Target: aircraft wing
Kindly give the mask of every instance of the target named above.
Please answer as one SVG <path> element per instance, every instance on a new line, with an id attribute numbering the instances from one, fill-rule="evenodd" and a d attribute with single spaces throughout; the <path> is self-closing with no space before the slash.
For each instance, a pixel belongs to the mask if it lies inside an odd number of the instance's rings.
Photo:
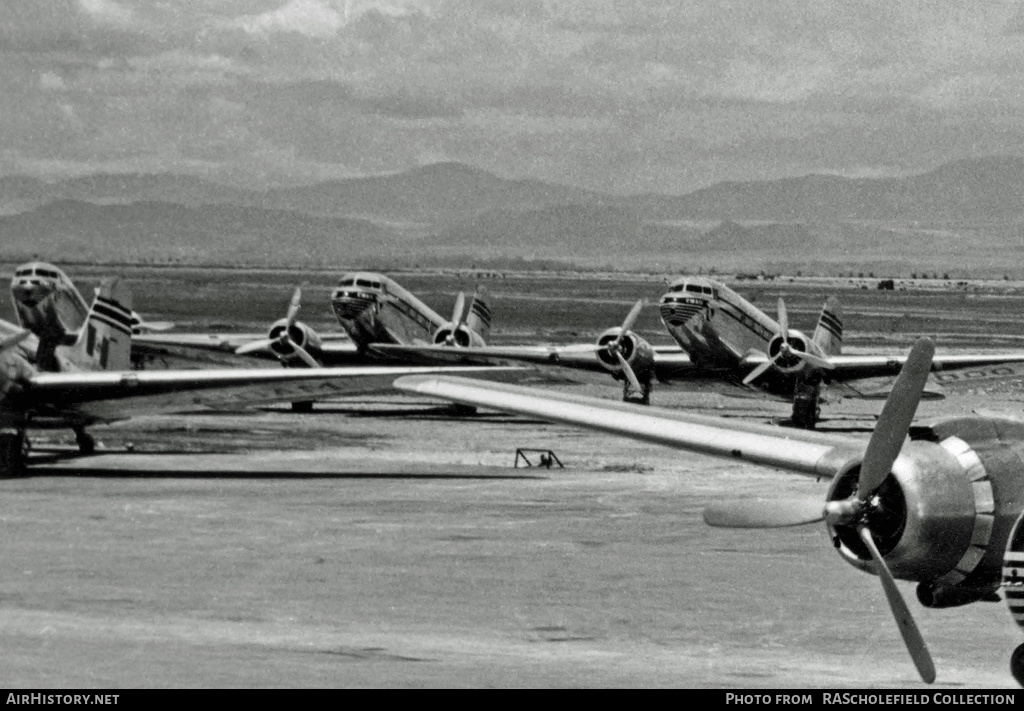
<path id="1" fill-rule="evenodd" d="M 434 374 L 400 377 L 393 385 L 401 391 L 588 428 L 666 446 L 778 467 L 813 476 L 833 476 L 840 466 L 863 455 L 866 443 L 834 434 L 782 428 L 768 425 L 700 415 L 657 407 L 639 407 L 630 404 L 564 393 L 558 393 L 520 386 Z"/>
<path id="2" fill-rule="evenodd" d="M 826 381 L 836 382 L 898 374 L 907 358 L 905 355 L 842 355 L 831 356 L 827 359 L 834 365 L 834 369 L 825 374 Z M 935 354 L 930 371 L 937 374 L 947 371 L 979 370 L 995 377 L 1005 377 L 1019 374 L 1020 370 L 1012 369 L 1011 364 L 1024 364 L 1024 353 L 1007 353 L 1005 354 Z M 944 384 L 949 380 L 957 380 L 957 378 L 947 378 L 937 375 L 936 379 Z M 1001 373 L 999 366 L 1007 366 Z"/>
<path id="3" fill-rule="evenodd" d="M 440 345 L 374 344 L 370 349 L 385 356 L 422 364 L 505 365 L 520 363 L 547 366 L 558 366 L 608 375 L 610 371 L 602 364 L 597 355 L 597 346 L 593 344 L 565 345 L 456 347 Z M 655 348 L 655 377 L 663 381 L 687 376 L 697 370 L 685 352 L 674 346 L 660 346 Z"/>
<path id="4" fill-rule="evenodd" d="M 154 357 L 171 355 L 202 360 L 202 354 L 215 354 L 237 356 L 236 350 L 240 347 L 256 341 L 266 341 L 266 332 L 260 333 L 219 334 L 213 333 L 169 333 L 135 335 L 132 339 L 132 357 Z M 319 348 L 309 348 L 310 353 L 325 366 L 365 364 L 369 359 L 359 352 L 357 347 L 348 337 L 346 333 L 319 334 L 322 343 Z M 256 358 L 278 361 L 279 357 L 268 346 L 238 357 L 245 359 Z"/>
<path id="5" fill-rule="evenodd" d="M 134 416 L 203 408 L 224 409 L 269 402 L 321 399 L 327 397 L 390 391 L 394 379 L 402 375 L 440 373 L 448 368 L 374 366 L 343 369 L 317 368 L 289 369 L 218 369 L 91 372 L 36 373 L 24 383 L 22 392 L 14 395 L 26 409 L 41 415 L 71 415 L 91 421 L 112 421 Z M 462 374 L 486 373 L 491 377 L 511 376 L 513 369 L 491 368 L 465 368 Z"/>

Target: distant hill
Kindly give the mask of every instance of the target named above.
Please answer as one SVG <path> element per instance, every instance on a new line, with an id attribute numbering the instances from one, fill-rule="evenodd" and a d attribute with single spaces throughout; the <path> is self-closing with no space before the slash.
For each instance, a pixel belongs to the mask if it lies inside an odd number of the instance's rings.
<path id="1" fill-rule="evenodd" d="M 754 270 L 769 265 L 820 264 L 844 267 L 927 269 L 945 271 L 956 265 L 1002 270 L 1019 249 L 1024 217 L 1024 157 L 992 157 L 956 161 L 916 176 L 872 179 L 817 175 L 768 181 L 724 182 L 682 196 L 656 195 L 615 196 L 532 180 L 511 180 L 459 163 L 439 163 L 395 174 L 257 191 L 229 187 L 195 177 L 176 175 L 98 175 L 51 183 L 24 177 L 0 177 L 0 256 L 17 257 L 39 254 L 52 258 L 172 260 L 260 264 L 472 262 L 482 259 L 553 259 L 588 265 L 639 266 L 658 263 L 669 267 L 726 264 Z"/>
<path id="2" fill-rule="evenodd" d="M 35 254 L 58 261 L 63 258 L 90 259 L 98 261 L 167 261 L 295 265 L 351 263 L 368 255 L 380 255 L 397 248 L 393 234 L 365 220 L 312 217 L 304 214 L 244 207 L 209 205 L 194 208 L 162 202 L 138 202 L 127 205 L 100 205 L 64 199 L 18 215 L 0 216 L 0 234 L 4 235 L 6 258 L 26 258 Z"/>
<path id="3" fill-rule="evenodd" d="M 825 175 L 814 175 L 770 181 L 723 182 L 676 199 L 646 197 L 647 213 L 655 219 L 700 219 L 795 220 L 830 222 L 841 220 L 887 220 L 944 222 L 1024 220 L 1024 157 L 993 157 L 957 161 L 923 174 L 903 178 L 857 179 Z"/>

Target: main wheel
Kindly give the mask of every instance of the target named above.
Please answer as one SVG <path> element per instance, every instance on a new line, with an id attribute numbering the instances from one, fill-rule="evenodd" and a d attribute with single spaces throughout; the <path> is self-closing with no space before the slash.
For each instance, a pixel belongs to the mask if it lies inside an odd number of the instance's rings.
<path id="1" fill-rule="evenodd" d="M 813 429 L 818 421 L 820 414 L 820 408 L 816 399 L 804 398 L 798 397 L 793 404 L 792 417 L 793 423 L 797 426 L 806 429 Z"/>
<path id="2" fill-rule="evenodd" d="M 95 452 L 96 444 L 95 439 L 83 429 L 77 428 L 79 429 L 75 429 L 76 441 L 78 445 L 80 453 L 86 455 L 90 455 Z"/>
<path id="3" fill-rule="evenodd" d="M 1014 651 L 1011 656 L 1010 665 L 1010 669 L 1011 673 L 1018 684 L 1024 687 L 1024 644 L 1020 644 Z"/>
<path id="4" fill-rule="evenodd" d="M 5 430 L 0 433 L 0 477 L 15 477 L 24 476 L 26 472 L 27 444 L 27 438 L 24 430 Z"/>

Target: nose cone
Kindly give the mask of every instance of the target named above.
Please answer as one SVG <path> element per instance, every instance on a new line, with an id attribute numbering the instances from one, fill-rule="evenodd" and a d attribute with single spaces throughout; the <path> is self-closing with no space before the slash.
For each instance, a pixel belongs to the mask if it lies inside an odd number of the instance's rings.
<path id="1" fill-rule="evenodd" d="M 342 320 L 349 321 L 357 319 L 365 311 L 373 307 L 376 302 L 376 295 L 371 292 L 338 289 L 335 293 L 331 303 L 337 317 Z"/>
<path id="2" fill-rule="evenodd" d="M 17 278 L 12 280 L 11 289 L 13 298 L 17 304 L 30 308 L 34 308 L 54 293 L 54 286 L 51 282 L 34 278 Z"/>

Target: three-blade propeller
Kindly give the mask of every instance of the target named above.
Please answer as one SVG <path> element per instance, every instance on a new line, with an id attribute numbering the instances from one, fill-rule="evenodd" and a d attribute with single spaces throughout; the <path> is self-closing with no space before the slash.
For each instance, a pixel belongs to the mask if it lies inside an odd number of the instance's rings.
<path id="1" fill-rule="evenodd" d="M 895 583 L 894 578 L 876 544 L 869 523 L 876 493 L 889 475 L 907 436 L 930 371 L 934 347 L 929 339 L 921 339 L 913 347 L 886 402 L 869 442 L 859 473 L 857 488 L 852 496 L 844 500 L 822 502 L 805 499 L 789 500 L 767 500 L 728 503 L 709 507 L 704 514 L 705 521 L 712 526 L 739 528 L 767 528 L 796 525 L 826 520 L 832 525 L 854 526 L 870 554 L 894 617 L 921 678 L 928 684 L 935 680 L 935 669 L 926 645 Z"/>
<path id="2" fill-rule="evenodd" d="M 301 307 L 301 287 L 297 287 L 290 302 L 283 329 L 276 338 L 254 341 L 243 345 L 237 348 L 235 353 L 241 355 L 270 348 L 276 343 L 291 349 L 294 354 L 308 366 L 313 368 L 320 367 L 320 363 L 303 348 L 292 339 L 291 334 L 298 312 Z"/>
<path id="3" fill-rule="evenodd" d="M 742 381 L 744 385 L 748 385 L 772 368 L 781 360 L 794 357 L 803 361 L 816 368 L 828 370 L 833 369 L 834 365 L 827 360 L 811 353 L 793 348 L 789 340 L 788 316 L 784 300 L 781 296 L 778 301 L 778 315 L 779 331 L 776 337 L 781 340 L 778 352 L 772 357 L 749 373 Z"/>
<path id="4" fill-rule="evenodd" d="M 642 387 L 629 363 L 622 354 L 622 345 L 627 333 L 631 330 L 643 305 L 643 299 L 637 301 L 625 318 L 621 326 L 617 338 L 601 347 L 607 351 L 610 355 L 614 356 L 622 368 L 624 376 L 635 391 L 641 391 Z"/>
<path id="5" fill-rule="evenodd" d="M 469 314 L 465 307 L 465 296 L 464 292 L 459 292 L 454 307 L 451 319 L 452 327 L 451 332 L 446 336 L 444 344 L 447 346 L 457 346 L 456 335 L 460 327 L 464 326 Z"/>

